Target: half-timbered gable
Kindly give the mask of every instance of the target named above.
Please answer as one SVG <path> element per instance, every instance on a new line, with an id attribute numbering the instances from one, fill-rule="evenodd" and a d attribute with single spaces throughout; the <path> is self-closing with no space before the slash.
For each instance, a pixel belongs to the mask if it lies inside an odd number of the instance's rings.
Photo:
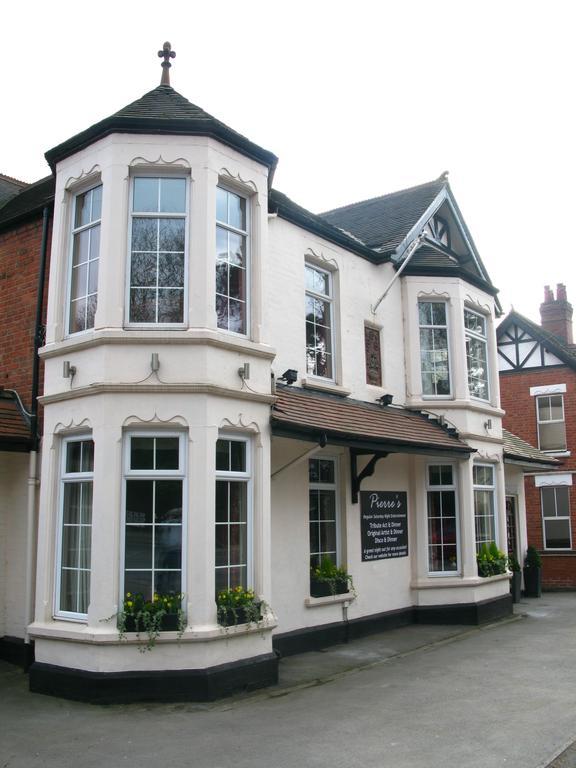
<path id="1" fill-rule="evenodd" d="M 576 369 L 576 350 L 559 337 L 552 334 L 515 311 L 511 311 L 497 329 L 498 343 L 498 362 L 500 371 L 518 371 L 526 369 L 540 368 L 565 365 L 573 365 Z"/>

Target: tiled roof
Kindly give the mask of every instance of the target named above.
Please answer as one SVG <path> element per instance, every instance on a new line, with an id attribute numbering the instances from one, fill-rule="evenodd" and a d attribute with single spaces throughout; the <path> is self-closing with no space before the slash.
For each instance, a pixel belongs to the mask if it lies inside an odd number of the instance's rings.
<path id="1" fill-rule="evenodd" d="M 242 153 L 265 164 L 273 171 L 278 161 L 274 154 L 253 143 L 246 138 L 189 101 L 170 86 L 160 85 L 125 107 L 47 152 L 45 156 L 52 168 L 59 161 L 111 133 L 139 133 L 212 136 L 236 149 Z"/>
<path id="2" fill-rule="evenodd" d="M 54 176 L 49 176 L 28 186 L 8 201 L 5 205 L 0 208 L 0 229 L 3 229 L 16 223 L 26 217 L 41 211 L 43 207 L 53 202 L 55 181 Z"/>
<path id="3" fill-rule="evenodd" d="M 533 336 L 535 340 L 539 341 L 551 352 L 568 365 L 576 369 L 576 345 L 571 345 L 563 338 L 546 330 L 540 326 L 514 310 L 512 310 L 504 319 L 497 329 L 497 337 L 500 338 L 504 331 L 514 324 L 518 325 Z"/>
<path id="4" fill-rule="evenodd" d="M 441 426 L 437 421 L 420 413 L 391 406 L 381 406 L 331 395 L 305 391 L 295 387 L 278 386 L 277 399 L 273 407 L 271 417 L 273 434 L 297 437 L 301 439 L 318 439 L 324 433 L 329 442 L 359 447 L 368 447 L 393 452 L 411 452 L 427 454 L 446 452 L 462 455 L 473 452 L 472 448 L 460 441 L 454 431 Z"/>
<path id="5" fill-rule="evenodd" d="M 388 253 L 393 251 L 404 239 L 418 220 L 424 213 L 447 183 L 443 178 L 414 187 L 349 205 L 319 214 L 327 222 L 356 236 L 368 246 Z"/>
<path id="6" fill-rule="evenodd" d="M 27 183 L 18 180 L 4 174 L 0 173 L 0 208 L 10 199 L 16 195 L 27 186 Z"/>
<path id="7" fill-rule="evenodd" d="M 31 446 L 30 429 L 29 421 L 21 408 L 17 399 L 12 393 L 4 391 L 0 391 L 0 450 L 25 450 Z"/>
<path id="8" fill-rule="evenodd" d="M 533 464 L 548 465 L 552 467 L 559 465 L 558 460 L 544 453 L 519 437 L 503 428 L 504 458 Z"/>

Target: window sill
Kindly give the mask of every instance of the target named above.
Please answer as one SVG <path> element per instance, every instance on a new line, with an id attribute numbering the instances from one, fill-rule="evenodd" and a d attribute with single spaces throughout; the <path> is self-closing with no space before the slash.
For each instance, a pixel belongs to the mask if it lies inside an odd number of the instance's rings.
<path id="1" fill-rule="evenodd" d="M 349 604 L 355 599 L 356 595 L 352 592 L 345 593 L 316 598 L 310 597 L 305 598 L 304 603 L 307 608 L 313 608 L 321 606 L 337 604 Z"/>
<path id="2" fill-rule="evenodd" d="M 429 589 L 479 586 L 485 584 L 511 579 L 511 573 L 506 573 L 488 577 L 471 576 L 473 577 L 440 577 L 432 576 L 425 578 L 415 580 L 410 583 L 410 588 L 415 589 Z"/>
<path id="3" fill-rule="evenodd" d="M 546 454 L 547 456 L 560 458 L 565 457 L 571 457 L 571 451 L 567 450 L 558 450 L 560 451 L 552 450 L 542 450 L 542 453 Z"/>
<path id="4" fill-rule="evenodd" d="M 351 391 L 333 382 L 326 381 L 326 382 L 318 379 L 302 378 L 301 381 L 302 387 L 306 389 L 316 390 L 330 393 L 346 397 L 350 395 Z"/>

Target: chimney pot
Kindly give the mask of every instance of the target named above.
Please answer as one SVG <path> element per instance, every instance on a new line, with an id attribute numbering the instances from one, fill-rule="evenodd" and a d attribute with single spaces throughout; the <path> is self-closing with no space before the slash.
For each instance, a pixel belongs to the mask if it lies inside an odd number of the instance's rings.
<path id="1" fill-rule="evenodd" d="M 573 344 L 573 338 L 572 321 L 573 309 L 567 298 L 566 286 L 562 283 L 557 283 L 556 299 L 549 285 L 545 286 L 544 293 L 545 297 L 544 301 L 540 306 L 541 324 L 544 330 L 553 334 L 561 338 L 566 342 L 571 345 Z"/>
<path id="2" fill-rule="evenodd" d="M 557 283 L 557 300 L 560 301 L 567 301 L 567 295 L 566 288 L 565 284 L 561 283 Z"/>

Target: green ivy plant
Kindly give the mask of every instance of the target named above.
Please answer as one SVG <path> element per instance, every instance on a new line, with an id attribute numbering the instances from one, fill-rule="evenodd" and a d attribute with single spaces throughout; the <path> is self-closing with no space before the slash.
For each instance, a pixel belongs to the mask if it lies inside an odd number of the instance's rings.
<path id="1" fill-rule="evenodd" d="M 186 625 L 185 616 L 182 606 L 183 594 L 179 593 L 161 594 L 155 593 L 152 600 L 148 600 L 141 594 L 136 594 L 128 592 L 124 598 L 122 610 L 117 614 L 117 625 L 120 639 L 126 639 L 127 625 L 133 623 L 139 642 L 139 651 L 144 652 L 152 650 L 163 628 L 163 621 L 165 617 L 171 615 L 177 617 L 177 626 L 178 638 L 182 636 Z M 145 641 L 141 643 L 141 635 L 145 635 Z"/>
<path id="2" fill-rule="evenodd" d="M 506 573 L 507 567 L 507 558 L 504 552 L 498 549 L 494 541 L 489 544 L 483 543 L 477 555 L 478 575 L 482 577 L 488 577 Z"/>

